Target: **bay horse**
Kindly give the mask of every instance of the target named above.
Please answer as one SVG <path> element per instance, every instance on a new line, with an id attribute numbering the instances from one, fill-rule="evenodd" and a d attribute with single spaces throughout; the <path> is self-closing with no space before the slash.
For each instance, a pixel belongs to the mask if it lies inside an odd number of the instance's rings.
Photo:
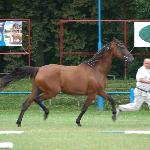
<path id="1" fill-rule="evenodd" d="M 114 122 L 116 119 L 116 105 L 114 99 L 109 95 L 105 91 L 107 76 L 111 68 L 112 61 L 114 57 L 122 59 L 129 63 L 131 63 L 134 59 L 132 55 L 123 44 L 117 39 L 113 38 L 113 40 L 105 46 L 90 59 L 87 61 L 80 64 L 76 66 L 65 66 L 63 65 L 51 64 L 39 67 L 26 66 L 22 67 L 15 68 L 13 71 L 1 78 L 0 83 L 0 88 L 4 88 L 8 84 L 13 81 L 21 79 L 29 75 L 32 80 L 32 92 L 25 101 L 22 106 L 22 108 L 16 123 L 18 127 L 21 126 L 22 119 L 25 112 L 34 101 L 43 109 L 44 113 L 44 119 L 47 119 L 49 112 L 48 110 L 42 101 L 49 99 L 55 96 L 59 93 L 62 92 L 73 95 L 87 95 L 87 98 L 83 106 L 79 115 L 76 120 L 76 125 L 81 126 L 80 120 L 84 114 L 87 110 L 89 106 L 96 97 L 97 94 L 101 96 L 109 101 L 112 107 L 112 118 Z"/>

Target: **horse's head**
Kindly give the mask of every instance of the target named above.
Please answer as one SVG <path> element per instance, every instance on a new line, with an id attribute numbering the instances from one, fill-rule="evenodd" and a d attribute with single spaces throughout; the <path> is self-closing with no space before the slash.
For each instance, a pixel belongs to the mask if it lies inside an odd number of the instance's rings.
<path id="1" fill-rule="evenodd" d="M 113 50 L 113 55 L 118 58 L 123 59 L 128 63 L 133 63 L 131 62 L 135 59 L 134 58 L 132 55 L 124 45 L 124 44 L 117 39 L 115 38 L 113 38 L 113 41 L 111 43 L 111 47 Z"/>

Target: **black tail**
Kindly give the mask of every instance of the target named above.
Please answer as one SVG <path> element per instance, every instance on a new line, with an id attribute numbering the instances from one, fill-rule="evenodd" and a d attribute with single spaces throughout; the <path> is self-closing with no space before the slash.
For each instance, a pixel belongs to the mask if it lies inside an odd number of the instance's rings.
<path id="1" fill-rule="evenodd" d="M 4 76 L 0 79 L 0 89 L 1 89 L 10 83 L 10 82 L 14 81 L 19 80 L 26 77 L 35 78 L 36 75 L 38 71 L 38 67 L 24 66 L 26 67 L 22 67 L 16 68 L 11 72 L 8 74 Z"/>

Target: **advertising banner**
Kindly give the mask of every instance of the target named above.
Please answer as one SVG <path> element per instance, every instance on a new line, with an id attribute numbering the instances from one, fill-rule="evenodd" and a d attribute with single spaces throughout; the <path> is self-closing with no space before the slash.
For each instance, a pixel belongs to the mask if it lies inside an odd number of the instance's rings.
<path id="1" fill-rule="evenodd" d="M 134 22 L 134 47 L 150 47 L 150 22 Z"/>
<path id="2" fill-rule="evenodd" d="M 22 21 L 2 21 L 4 22 L 0 22 L 0 46 L 22 46 Z"/>

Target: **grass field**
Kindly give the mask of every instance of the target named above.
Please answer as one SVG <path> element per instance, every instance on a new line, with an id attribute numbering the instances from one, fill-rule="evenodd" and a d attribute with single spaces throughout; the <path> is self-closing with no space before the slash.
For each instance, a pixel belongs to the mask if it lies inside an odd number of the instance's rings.
<path id="1" fill-rule="evenodd" d="M 0 130 L 22 130 L 25 132 L 20 135 L 11 134 L 13 135 L 0 135 L 0 142 L 13 142 L 14 146 L 13 150 L 142 150 L 150 150 L 150 135 L 145 135 L 110 133 L 102 133 L 102 131 L 111 131 L 134 130 L 150 130 L 150 112 L 146 111 L 147 105 L 139 112 L 122 113 L 118 119 L 115 123 L 111 120 L 111 111 L 104 111 L 102 112 L 98 111 L 96 100 L 92 105 L 84 116 L 81 122 L 82 127 L 78 127 L 75 123 L 76 118 L 79 114 L 82 106 L 85 100 L 85 97 L 69 96 L 64 94 L 60 94 L 50 102 L 52 103 L 50 105 L 48 101 L 45 103 L 50 110 L 49 118 L 45 122 L 43 119 L 43 113 L 36 104 L 32 105 L 30 109 L 25 113 L 22 124 L 22 127 L 18 128 L 15 123 L 17 119 L 20 112 L 20 108 L 27 95 L 0 95 Z M 130 87 L 135 87 L 135 81 L 129 81 L 113 80 L 115 81 L 109 80 L 107 86 L 108 87 L 107 91 L 120 91 L 129 90 Z M 30 91 L 31 87 L 31 82 L 27 79 L 21 80 L 9 85 L 5 89 L 5 91 Z M 117 95 L 112 97 L 118 102 L 123 103 L 129 103 L 129 95 Z M 110 103 L 105 102 L 104 110 L 110 110 Z"/>
<path id="2" fill-rule="evenodd" d="M 65 110 L 57 108 L 53 109 L 50 112 L 49 118 L 45 122 L 43 119 L 43 112 L 40 110 L 29 110 L 25 115 L 22 123 L 22 127 L 18 128 L 15 123 L 18 116 L 19 112 L 18 110 L 6 110 L 0 111 L 0 130 L 24 130 L 24 133 L 20 135 L 0 135 L 0 142 L 8 141 L 14 143 L 14 148 L 12 149 L 19 150 L 142 150 L 150 150 L 150 135 L 145 135 L 109 133 L 101 133 L 101 131 L 105 131 L 112 130 L 110 131 L 127 130 L 150 130 L 150 112 L 146 111 L 135 112 L 127 113 L 123 113 L 119 116 L 118 120 L 114 123 L 111 119 L 111 112 L 107 111 L 100 112 L 95 109 L 90 108 L 83 118 L 81 124 L 82 122 L 82 127 L 76 127 L 75 120 L 80 111 L 72 109 Z"/>

